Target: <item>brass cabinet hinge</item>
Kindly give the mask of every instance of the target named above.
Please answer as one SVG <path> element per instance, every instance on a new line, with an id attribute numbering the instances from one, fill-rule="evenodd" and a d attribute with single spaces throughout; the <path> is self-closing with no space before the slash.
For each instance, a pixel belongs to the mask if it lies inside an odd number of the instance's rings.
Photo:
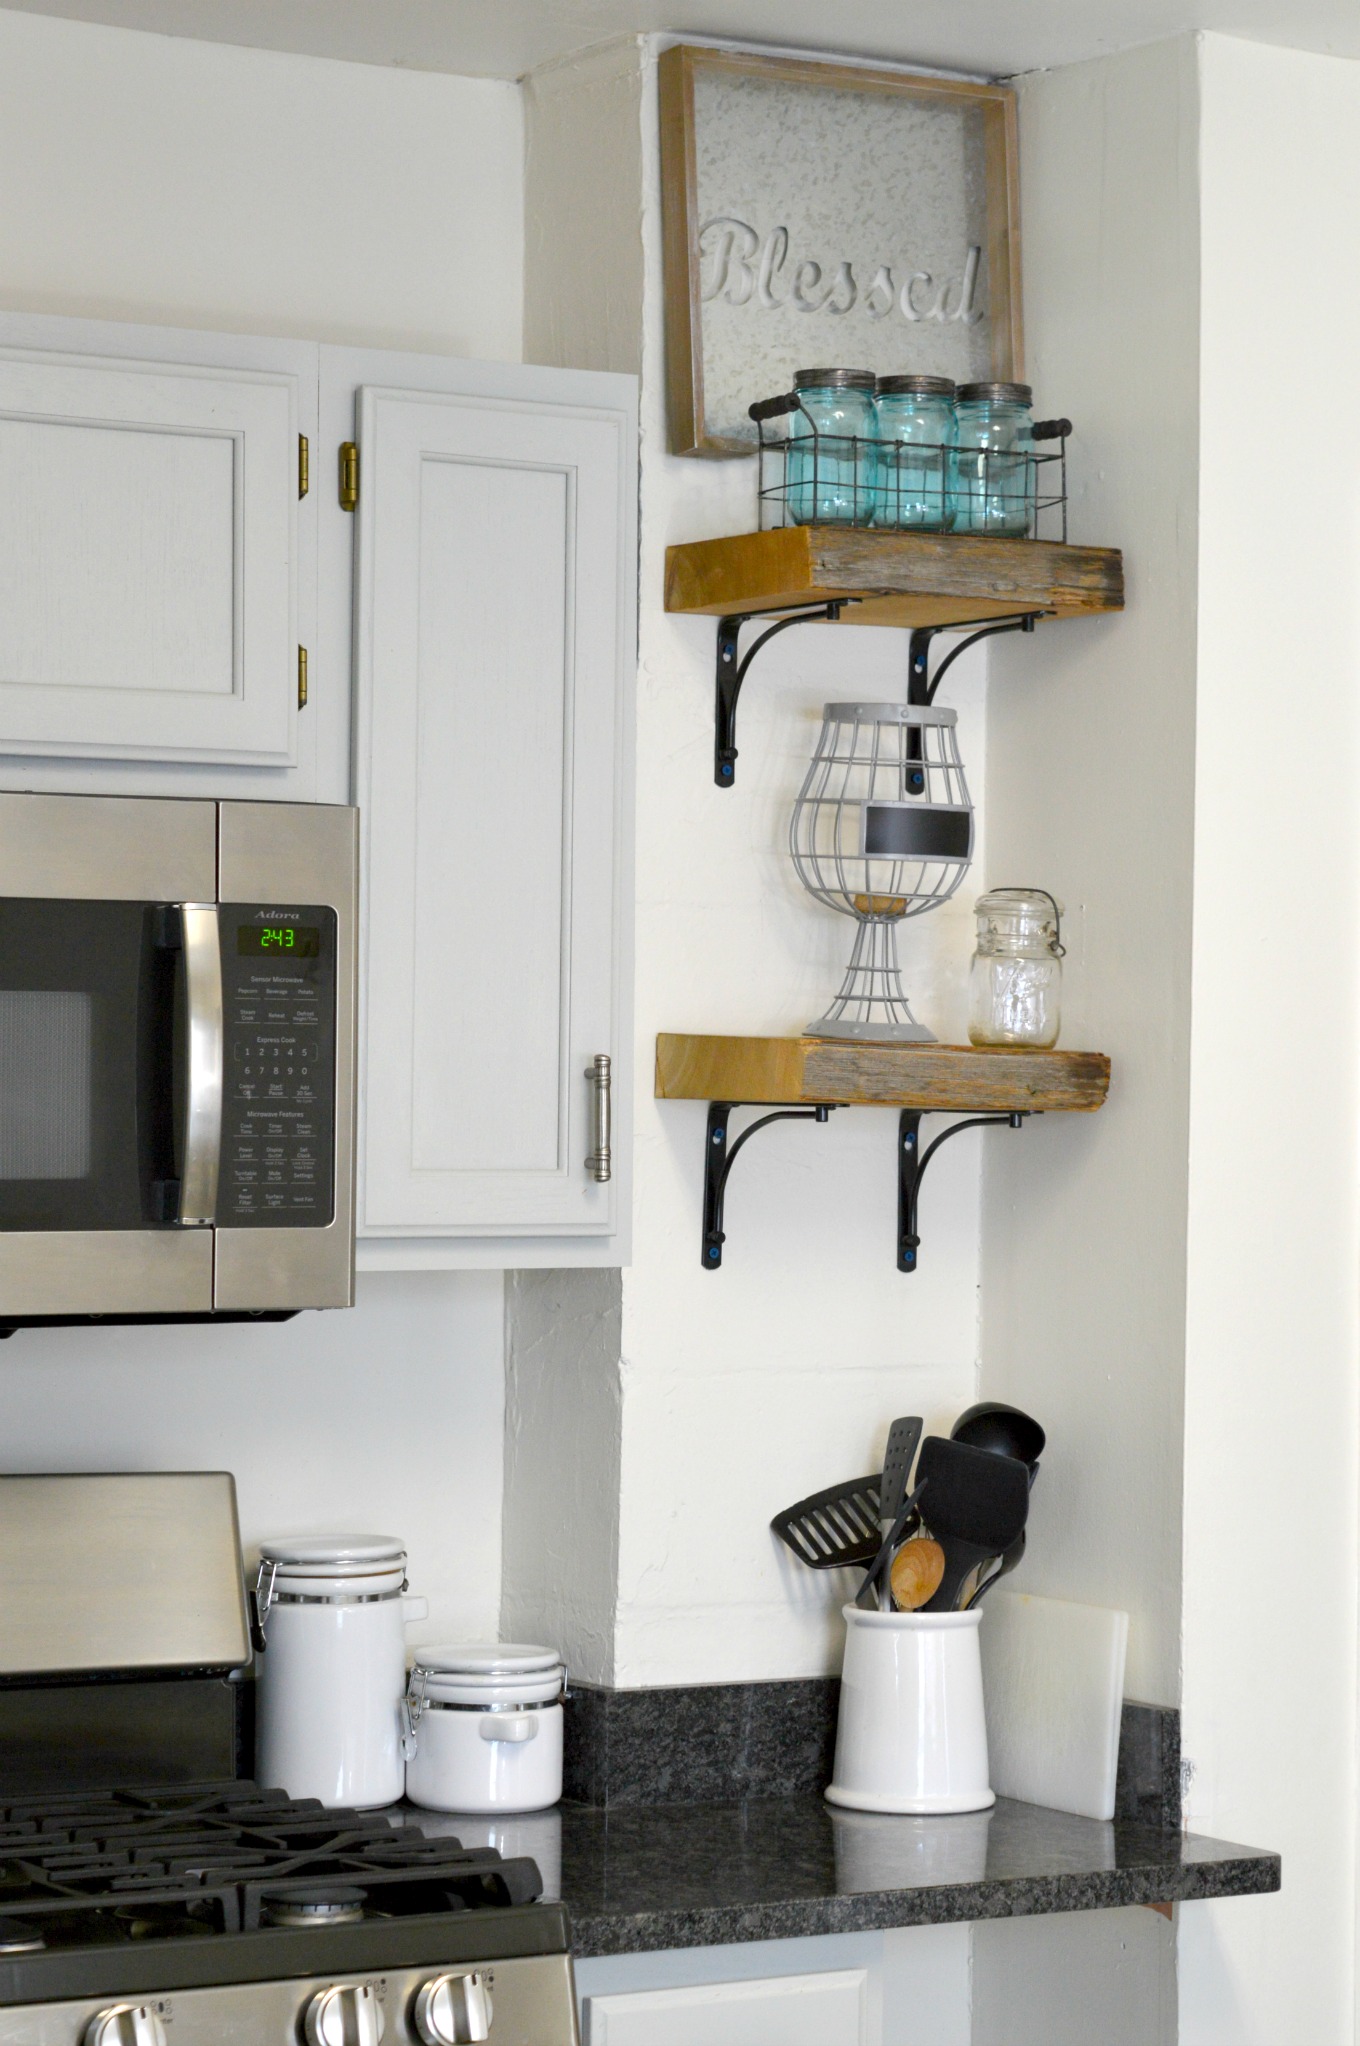
<path id="1" fill-rule="evenodd" d="M 306 707 L 308 702 L 308 653 L 306 647 L 298 646 L 298 691 L 297 702 L 300 710 Z"/>
<path id="2" fill-rule="evenodd" d="M 305 498 L 309 490 L 309 442 L 307 436 L 298 434 L 298 499 Z"/>
<path id="3" fill-rule="evenodd" d="M 356 509 L 359 495 L 359 450 L 356 442 L 346 441 L 339 445 L 339 504 L 343 510 L 352 512 Z"/>

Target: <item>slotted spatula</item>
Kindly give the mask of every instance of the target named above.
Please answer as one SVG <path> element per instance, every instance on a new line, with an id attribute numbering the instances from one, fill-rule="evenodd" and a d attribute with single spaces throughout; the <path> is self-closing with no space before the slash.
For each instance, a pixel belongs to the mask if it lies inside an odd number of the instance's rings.
<path id="1" fill-rule="evenodd" d="M 802 1562 L 812 1569 L 829 1569 L 872 1563 L 881 1545 L 880 1512 L 880 1475 L 876 1472 L 868 1476 L 836 1485 L 802 1500 L 771 1519 L 770 1527 Z"/>
<path id="2" fill-rule="evenodd" d="M 901 1513 L 912 1463 L 924 1428 L 922 1417 L 901 1417 L 892 1423 L 889 1433 L 880 1488 L 879 1523 L 882 1536 L 886 1538 Z M 892 1610 L 892 1598 L 886 1571 L 878 1577 L 880 1610 Z M 910 1533 L 915 1525 L 914 1520 L 906 1526 L 903 1538 Z"/>
<path id="3" fill-rule="evenodd" d="M 916 1471 L 917 1482 L 928 1481 L 929 1490 L 923 1514 L 930 1532 L 945 1550 L 946 1566 L 942 1584 L 923 1610 L 934 1612 L 957 1610 L 963 1588 L 971 1572 L 1009 1550 L 1025 1527 L 1029 1498 L 1029 1471 L 1019 1460 L 934 1436 L 923 1443 Z"/>

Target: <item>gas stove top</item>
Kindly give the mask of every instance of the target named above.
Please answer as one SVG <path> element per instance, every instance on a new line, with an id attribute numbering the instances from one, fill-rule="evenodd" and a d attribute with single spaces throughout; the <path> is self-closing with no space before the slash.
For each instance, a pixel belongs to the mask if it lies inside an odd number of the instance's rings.
<path id="1" fill-rule="evenodd" d="M 121 1791 L 0 1805 L 0 2046 L 153 2046 L 231 2040 L 308 2040 L 312 2046 L 368 2046 L 411 2039 L 435 2046 L 485 2039 L 506 2046 L 571 2046 L 575 2036 L 565 1915 L 559 1906 L 541 1904 L 537 1866 L 373 1813 L 325 1808 L 239 1782 L 151 1792 Z"/>

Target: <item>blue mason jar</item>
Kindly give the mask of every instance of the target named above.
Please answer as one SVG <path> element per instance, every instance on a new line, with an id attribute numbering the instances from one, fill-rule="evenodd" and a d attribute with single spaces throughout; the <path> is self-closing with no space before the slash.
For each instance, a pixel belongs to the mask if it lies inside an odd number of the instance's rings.
<path id="1" fill-rule="evenodd" d="M 952 482 L 949 494 L 954 532 L 1021 537 L 1033 530 L 1036 488 L 1032 435 L 1032 388 L 1018 383 L 987 381 L 959 386 L 956 405 L 957 442 L 950 464 Z"/>
<path id="2" fill-rule="evenodd" d="M 874 510 L 876 481 L 874 394 L 876 380 L 873 372 L 833 368 L 816 368 L 796 371 L 793 384 L 802 408 L 790 414 L 789 441 L 786 456 L 786 499 L 791 519 L 797 524 L 831 523 L 869 525 Z"/>
<path id="3" fill-rule="evenodd" d="M 950 523 L 947 501 L 947 457 L 955 439 L 955 384 L 950 378 L 902 373 L 878 378 L 876 400 L 878 470 L 874 522 L 879 527 L 936 531 L 947 530 Z"/>

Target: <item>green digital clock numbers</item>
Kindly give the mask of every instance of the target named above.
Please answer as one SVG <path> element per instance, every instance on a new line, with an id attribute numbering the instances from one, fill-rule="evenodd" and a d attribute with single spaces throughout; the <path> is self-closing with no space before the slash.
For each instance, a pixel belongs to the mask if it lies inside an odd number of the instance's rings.
<path id="1" fill-rule="evenodd" d="M 300 958 L 315 958 L 320 956 L 320 928 L 316 926 L 276 924 L 238 926 L 237 935 L 237 955 L 255 957 L 266 956 Z"/>

